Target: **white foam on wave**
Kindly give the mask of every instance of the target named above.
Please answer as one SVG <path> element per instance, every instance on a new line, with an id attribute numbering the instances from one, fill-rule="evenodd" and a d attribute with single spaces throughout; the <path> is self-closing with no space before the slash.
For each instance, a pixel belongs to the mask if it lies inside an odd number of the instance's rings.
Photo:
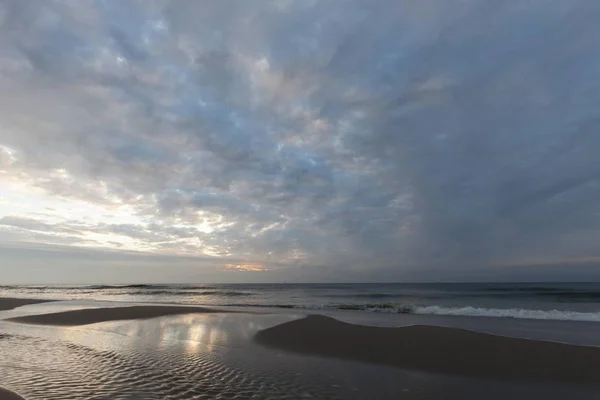
<path id="1" fill-rule="evenodd" d="M 587 321 L 596 322 L 600 322 L 600 313 L 582 312 L 554 310 L 511 309 L 503 309 L 468 307 L 453 307 L 431 306 L 416 306 L 411 313 L 418 314 L 458 316 L 493 317 L 531 319 L 554 320 Z"/>
<path id="2" fill-rule="evenodd" d="M 450 307 L 434 305 L 396 304 L 343 304 L 339 305 L 325 304 L 287 304 L 269 305 L 236 303 L 238 304 L 227 304 L 222 306 L 247 307 L 262 307 L 288 309 L 323 311 L 331 310 L 355 312 L 389 313 L 400 314 L 413 314 L 451 316 L 489 317 L 527 319 L 550 320 L 581 321 L 600 322 L 600 312 L 582 312 L 558 310 L 518 309 L 514 308 L 510 309 L 482 308 L 469 306 L 463 307 Z"/>

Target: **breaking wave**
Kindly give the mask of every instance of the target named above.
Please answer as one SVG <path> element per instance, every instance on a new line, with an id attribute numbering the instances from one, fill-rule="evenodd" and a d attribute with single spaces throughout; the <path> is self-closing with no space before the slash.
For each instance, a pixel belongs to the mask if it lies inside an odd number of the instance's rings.
<path id="1" fill-rule="evenodd" d="M 325 295 L 322 297 L 335 298 L 371 298 L 375 299 L 380 298 L 396 298 L 407 297 L 403 294 L 385 293 L 350 293 L 348 294 L 343 293 L 339 294 L 331 294 Z"/>
<path id="2" fill-rule="evenodd" d="M 293 309 L 316 310 L 334 310 L 391 313 L 454 316 L 486 317 L 505 318 L 528 319 L 554 320 L 583 321 L 600 322 L 600 312 L 579 312 L 573 311 L 551 310 L 519 309 L 514 308 L 510 309 L 483 308 L 471 307 L 448 307 L 433 305 L 394 304 L 390 303 L 378 303 L 374 304 L 360 304 L 312 305 L 278 304 L 269 305 L 249 304 L 228 304 L 228 306 L 245 307 L 260 307 Z"/>
<path id="3" fill-rule="evenodd" d="M 236 297 L 251 296 L 255 294 L 251 292 L 229 291 L 183 291 L 161 290 L 149 290 L 145 291 L 138 291 L 128 292 L 125 294 L 134 295 L 165 295 L 170 296 L 205 296 L 228 297 Z"/>
<path id="4" fill-rule="evenodd" d="M 412 313 L 417 314 L 460 316 L 491 317 L 531 319 L 556 320 L 585 321 L 600 322 L 600 313 L 553 310 L 515 309 L 475 308 L 477 307 L 452 307 L 430 306 L 418 306 L 414 308 Z"/>

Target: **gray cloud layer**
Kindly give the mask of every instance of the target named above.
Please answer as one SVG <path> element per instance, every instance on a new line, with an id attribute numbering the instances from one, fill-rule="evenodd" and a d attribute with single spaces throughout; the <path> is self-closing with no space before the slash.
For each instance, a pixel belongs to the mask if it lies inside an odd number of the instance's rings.
<path id="1" fill-rule="evenodd" d="M 351 273 L 384 279 L 404 271 L 420 279 L 435 279 L 436 274 L 464 276 L 506 265 L 593 260 L 600 255 L 597 245 L 600 234 L 600 139 L 598 114 L 600 71 L 600 4 L 586 0 L 511 2 L 428 0 L 320 2 L 316 1 L 0 1 L 0 147 L 0 172 L 53 196 L 109 206 L 127 204 L 140 224 L 89 223 L 74 220 L 52 225 L 31 216 L 5 215 L 0 224 L 12 241 L 55 243 L 90 240 L 90 234 L 117 234 L 145 242 L 144 252 L 209 255 L 217 258 L 306 271 L 321 270 L 324 278 Z"/>

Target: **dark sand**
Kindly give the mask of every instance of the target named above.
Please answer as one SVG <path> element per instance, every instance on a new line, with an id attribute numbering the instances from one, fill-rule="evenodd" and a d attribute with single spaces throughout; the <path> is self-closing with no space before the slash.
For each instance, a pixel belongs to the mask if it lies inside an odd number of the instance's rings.
<path id="1" fill-rule="evenodd" d="M 504 337 L 453 328 L 430 326 L 411 326 L 399 328 L 388 328 L 354 325 L 342 322 L 329 317 L 313 315 L 303 319 L 289 322 L 258 332 L 254 338 L 259 344 L 298 353 L 324 356 L 389 365 L 405 369 L 411 369 L 434 373 L 484 378 L 551 382 L 569 384 L 600 386 L 600 348 L 588 347 Z"/>
<path id="2" fill-rule="evenodd" d="M 165 306 L 130 306 L 128 307 L 119 307 L 88 309 L 77 310 L 55 313 L 17 317 L 6 319 L 8 321 L 23 323 L 43 325 L 70 326 L 84 325 L 109 321 L 123 320 L 146 319 L 164 316 L 197 313 L 207 313 L 224 312 L 219 310 L 213 310 L 201 307 Z"/>
<path id="3" fill-rule="evenodd" d="M 0 400 L 24 400 L 22 397 L 12 392 L 2 388 L 0 388 Z"/>
<path id="4" fill-rule="evenodd" d="M 0 298 L 0 311 L 10 310 L 22 306 L 32 304 L 47 302 L 52 301 L 52 300 L 25 299 L 15 298 Z"/>

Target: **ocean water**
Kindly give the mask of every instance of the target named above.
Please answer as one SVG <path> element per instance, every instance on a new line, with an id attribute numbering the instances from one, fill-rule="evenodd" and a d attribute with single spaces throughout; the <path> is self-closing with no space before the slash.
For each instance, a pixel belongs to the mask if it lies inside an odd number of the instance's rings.
<path id="1" fill-rule="evenodd" d="M 0 286 L 0 297 L 40 298 L 62 300 L 84 300 L 88 299 L 116 301 L 150 302 L 247 307 L 273 307 L 302 310 L 343 310 L 351 312 L 397 313 L 458 316 L 515 318 L 557 320 L 592 321 L 600 322 L 600 283 L 455 283 L 433 284 L 395 284 L 203 284 L 125 285 L 72 285 Z"/>

